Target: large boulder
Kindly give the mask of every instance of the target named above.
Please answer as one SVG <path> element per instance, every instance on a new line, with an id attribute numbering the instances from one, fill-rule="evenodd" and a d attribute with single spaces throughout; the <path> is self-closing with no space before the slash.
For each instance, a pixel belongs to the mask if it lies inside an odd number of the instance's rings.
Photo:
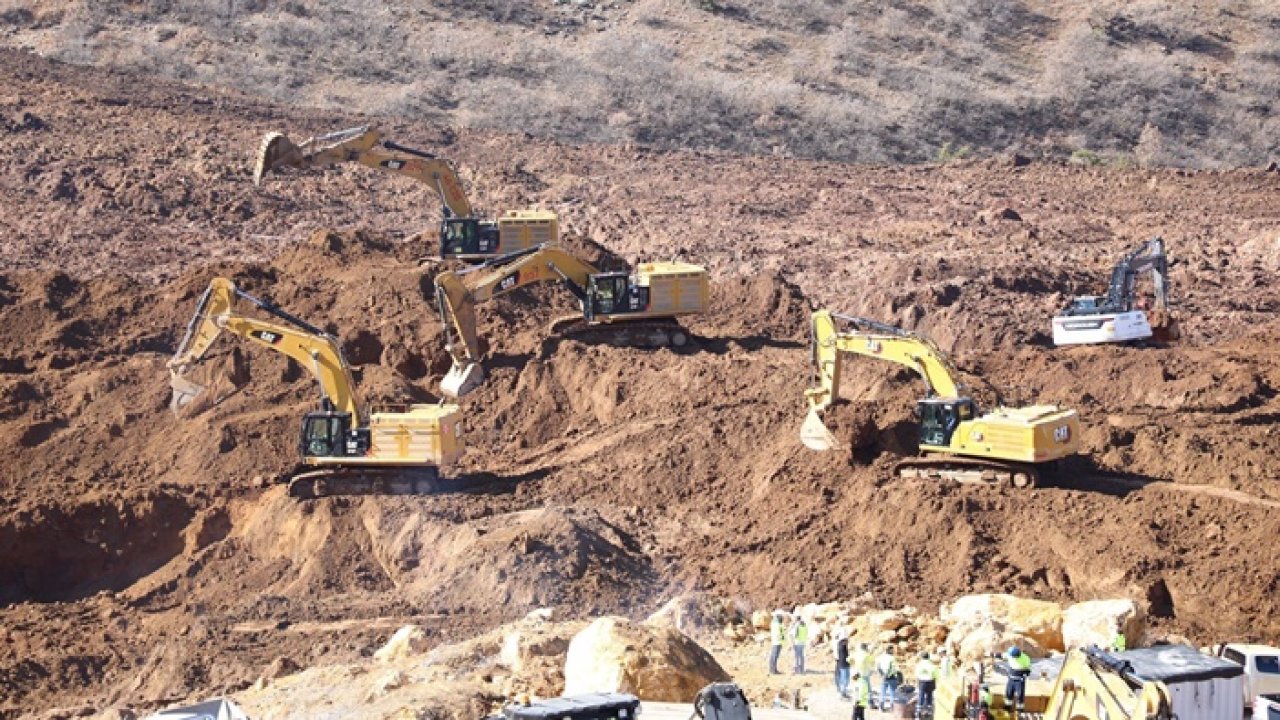
<path id="1" fill-rule="evenodd" d="M 646 624 L 661 627 L 671 627 L 688 635 L 714 632 L 725 625 L 738 623 L 742 621 L 741 611 L 725 601 L 700 593 L 675 596 L 646 619 Z"/>
<path id="2" fill-rule="evenodd" d="M 1020 634 L 994 621 L 989 620 L 976 624 L 956 625 L 946 639 L 946 645 L 953 649 L 961 666 L 967 666 L 974 661 L 987 658 L 994 654 L 1003 654 L 1011 647 L 1016 646 L 1033 658 L 1047 657 L 1049 649 L 1042 646 L 1032 638 Z"/>
<path id="3" fill-rule="evenodd" d="M 812 603 L 797 607 L 794 613 L 811 625 L 831 623 L 847 612 L 844 604 L 836 602 Z"/>
<path id="4" fill-rule="evenodd" d="M 565 663 L 565 695 L 599 692 L 624 692 L 633 694 L 642 700 L 665 702 L 690 702 L 700 689 L 710 683 L 729 679 L 728 675 L 710 654 L 691 639 L 672 628 L 647 626 L 619 617 L 603 617 L 593 622 L 574 637 L 569 645 Z"/>
<path id="5" fill-rule="evenodd" d="M 559 666 L 567 651 L 571 639 L 558 628 L 552 630 L 524 627 L 516 627 L 505 633 L 499 655 L 500 662 L 514 673 L 524 673 L 541 659 L 545 658 L 553 660 Z"/>
<path id="6" fill-rule="evenodd" d="M 942 606 L 940 613 L 942 621 L 952 627 L 952 636 L 959 630 L 961 635 L 989 625 L 999 633 L 1025 637 L 1044 650 L 1064 650 L 1062 633 L 1063 613 L 1061 605 L 1055 602 L 1021 598 L 1005 594 L 978 594 L 961 597 L 951 604 Z"/>
<path id="7" fill-rule="evenodd" d="M 1145 619 L 1140 608 L 1134 601 L 1127 599 L 1114 599 L 1082 602 L 1069 606 L 1063 616 L 1062 635 L 1066 647 L 1075 648 L 1093 645 L 1108 647 L 1116 629 L 1123 627 L 1129 646 L 1133 647 L 1140 639 L 1145 629 Z"/>

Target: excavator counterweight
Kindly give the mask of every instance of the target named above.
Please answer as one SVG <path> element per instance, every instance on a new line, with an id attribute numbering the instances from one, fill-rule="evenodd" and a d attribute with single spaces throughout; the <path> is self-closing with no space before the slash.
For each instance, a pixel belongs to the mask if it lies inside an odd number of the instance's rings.
<path id="1" fill-rule="evenodd" d="M 899 461 L 896 471 L 900 476 L 948 479 L 979 483 L 1005 482 L 1022 488 L 1035 485 L 1041 467 L 1079 451 L 1079 423 L 1076 412 L 1049 405 L 999 409 L 983 414 L 958 379 L 960 374 L 946 354 L 926 337 L 874 321 L 819 310 L 812 313 L 813 355 L 818 384 L 805 392 L 809 410 L 800 432 L 802 444 L 820 452 L 837 447 L 839 443 L 820 417 L 838 398 L 846 355 L 864 355 L 905 366 L 917 372 L 926 385 L 927 396 L 918 401 L 919 448 L 927 456 Z"/>
<path id="2" fill-rule="evenodd" d="M 418 404 L 395 410 L 366 413 L 357 399 L 351 371 L 336 337 L 273 305 L 238 289 L 229 279 L 215 278 L 202 296 L 174 357 L 168 362 L 175 414 L 206 389 L 187 376 L 225 331 L 291 358 L 315 377 L 321 393 L 320 408 L 304 416 L 299 441 L 303 467 L 290 476 L 289 491 L 296 497 L 308 498 L 331 494 L 426 492 L 438 488 L 439 468 L 457 459 L 462 448 L 459 407 L 447 404 Z M 245 300 L 269 315 L 271 319 L 252 317 L 235 312 L 236 301 Z"/>

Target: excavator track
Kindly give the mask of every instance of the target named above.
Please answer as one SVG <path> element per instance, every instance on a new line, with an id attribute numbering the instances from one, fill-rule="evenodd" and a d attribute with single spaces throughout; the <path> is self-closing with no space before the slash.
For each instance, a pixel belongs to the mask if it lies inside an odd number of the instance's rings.
<path id="1" fill-rule="evenodd" d="M 669 318 L 641 319 L 608 323 L 590 324 L 580 315 L 570 315 L 553 320 L 550 331 L 563 337 L 589 338 L 600 338 L 616 346 L 641 347 L 684 347 L 691 341 L 689 331 L 673 319 Z"/>
<path id="2" fill-rule="evenodd" d="M 304 500 L 336 496 L 428 495 L 449 490 L 455 485 L 448 479 L 441 478 L 436 468 L 344 467 L 339 466 L 319 468 L 308 466 L 288 477 L 288 494 L 292 497 Z"/>
<path id="3" fill-rule="evenodd" d="M 951 480 L 962 483 L 988 485 L 1004 485 L 1024 489 L 1034 488 L 1039 481 L 1040 471 L 1036 466 L 1029 464 L 949 455 L 941 456 L 913 458 L 901 461 L 895 467 L 894 471 L 897 476 L 907 479 Z"/>

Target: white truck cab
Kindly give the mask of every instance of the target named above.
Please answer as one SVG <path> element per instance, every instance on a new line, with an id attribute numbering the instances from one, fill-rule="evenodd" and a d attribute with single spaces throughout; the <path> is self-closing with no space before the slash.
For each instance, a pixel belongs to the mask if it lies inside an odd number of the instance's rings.
<path id="1" fill-rule="evenodd" d="M 1280 648 L 1263 645 L 1230 643 L 1216 647 L 1216 654 L 1223 659 L 1242 665 L 1244 672 L 1244 681 L 1245 707 L 1251 707 L 1258 696 L 1280 694 Z"/>

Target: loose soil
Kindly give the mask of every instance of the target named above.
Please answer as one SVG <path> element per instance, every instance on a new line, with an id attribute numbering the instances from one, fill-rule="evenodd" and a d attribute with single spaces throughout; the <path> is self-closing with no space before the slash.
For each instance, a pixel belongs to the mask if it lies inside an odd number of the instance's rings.
<path id="1" fill-rule="evenodd" d="M 119 704 L 147 706 L 247 687 L 282 656 L 304 666 L 367 656 L 402 622 L 416 621 L 441 638 L 469 637 L 542 605 L 571 616 L 648 613 L 675 593 L 696 588 L 761 607 L 872 594 L 887 605 L 928 606 L 966 592 L 992 590 L 1066 600 L 1127 594 L 1143 602 L 1156 628 L 1206 642 L 1223 639 L 1280 640 L 1277 459 L 1280 325 L 1274 279 L 1280 266 L 1280 173 L 1120 170 L 994 161 L 884 168 L 544 142 L 377 118 L 393 138 L 446 155 L 465 168 L 483 205 L 500 210 L 535 204 L 560 212 L 570 247 L 610 264 L 677 257 L 705 264 L 713 275 L 713 313 L 688 321 L 697 341 L 684 350 L 642 350 L 547 337 L 546 324 L 574 306 L 554 287 L 521 292 L 482 308 L 491 377 L 465 402 L 467 455 L 451 472 L 466 489 L 425 498 L 339 498 L 295 503 L 275 481 L 294 464 L 297 419 L 316 402 L 313 382 L 289 362 L 225 340 L 207 369 L 216 400 L 176 418 L 169 413 L 166 364 L 208 279 L 219 274 L 342 336 L 365 402 L 433 401 L 448 361 L 430 298 L 432 266 L 416 262 L 429 252 L 439 210 L 427 191 L 352 167 L 276 180 L 260 191 L 247 180 L 258 136 L 275 128 L 301 135 L 371 120 L 274 106 L 229 92 L 65 66 L 7 50 L 0 53 L 0 234 L 0 448 L 0 717 Z M 817 455 L 797 441 L 809 368 L 807 313 L 814 305 L 926 331 L 956 358 L 980 398 L 1061 403 L 1082 413 L 1084 453 L 1034 492 L 891 479 L 888 468 L 913 449 L 911 406 L 923 388 L 908 372 L 856 359 L 833 421 L 847 448 Z M 1072 294 L 1102 291 L 1112 261 L 1151 234 L 1163 234 L 1175 258 L 1171 282 L 1185 337 L 1173 346 L 1052 348 L 1048 319 Z"/>

